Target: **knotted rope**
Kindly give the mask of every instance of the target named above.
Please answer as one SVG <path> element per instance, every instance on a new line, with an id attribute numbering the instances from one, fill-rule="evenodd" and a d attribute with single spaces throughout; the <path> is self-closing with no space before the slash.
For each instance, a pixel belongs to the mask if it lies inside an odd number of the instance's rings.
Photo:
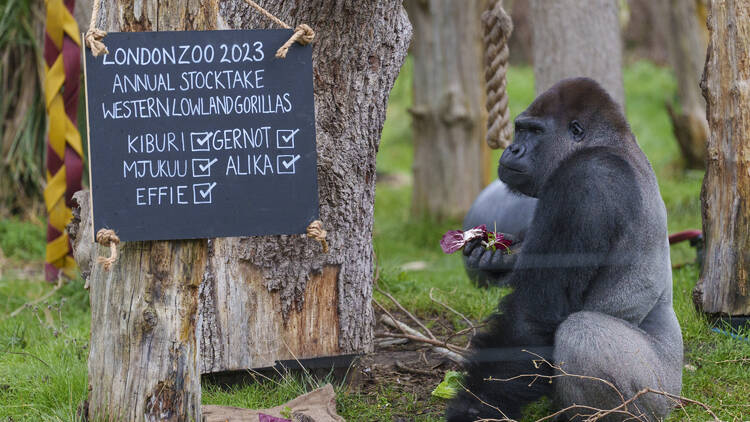
<path id="1" fill-rule="evenodd" d="M 327 231 L 322 228 L 322 223 L 320 220 L 316 220 L 311 222 L 307 228 L 307 237 L 315 240 L 319 242 L 323 249 L 323 253 L 327 253 L 329 249 L 326 239 Z"/>
<path id="2" fill-rule="evenodd" d="M 93 6 L 89 29 L 87 31 L 84 37 L 87 45 L 91 50 L 94 57 L 98 57 L 101 53 L 108 54 L 108 49 L 101 40 L 107 35 L 107 32 L 97 28 L 96 25 L 101 4 L 101 0 L 95 0 Z"/>
<path id="3" fill-rule="evenodd" d="M 102 263 L 105 270 L 109 271 L 111 267 L 116 261 L 118 257 L 117 245 L 120 243 L 120 239 L 112 229 L 101 229 L 97 232 L 96 239 L 97 243 L 103 246 L 109 246 L 110 250 L 110 257 L 106 258 L 101 256 L 97 259 L 99 263 Z"/>
<path id="4" fill-rule="evenodd" d="M 105 44 L 101 41 L 107 34 L 107 32 L 97 28 L 96 25 L 101 4 L 101 0 L 95 0 L 93 6 L 90 25 L 84 37 L 87 45 L 91 50 L 94 57 L 96 57 L 103 53 L 108 55 L 108 50 Z M 296 42 L 302 45 L 307 45 L 313 41 L 315 34 L 314 30 L 309 26 L 305 24 L 300 24 L 294 30 L 294 34 L 276 52 L 275 57 L 280 58 L 285 58 L 290 47 Z M 291 29 L 291 27 L 281 20 L 263 8 L 252 0 L 245 0 L 246 3 L 274 22 L 278 25 L 286 29 Z"/>
<path id="5" fill-rule="evenodd" d="M 296 42 L 302 45 L 307 45 L 313 41 L 315 34 L 311 27 L 305 24 L 300 24 L 295 28 L 293 36 L 278 49 L 275 56 L 278 58 L 285 58 L 290 47 Z M 291 29 L 291 27 L 253 1 L 254 0 L 245 0 L 246 3 L 274 22 L 278 25 L 286 29 Z"/>
<path id="6" fill-rule="evenodd" d="M 510 112 L 508 107 L 507 84 L 506 76 L 509 56 L 508 40 L 513 30 L 512 20 L 503 8 L 501 0 L 494 0 L 491 4 L 489 9 L 482 14 L 482 21 L 484 33 L 485 55 L 485 77 L 487 84 L 487 104 L 489 124 L 486 141 L 492 149 L 504 148 L 511 143 L 513 131 L 510 122 Z"/>

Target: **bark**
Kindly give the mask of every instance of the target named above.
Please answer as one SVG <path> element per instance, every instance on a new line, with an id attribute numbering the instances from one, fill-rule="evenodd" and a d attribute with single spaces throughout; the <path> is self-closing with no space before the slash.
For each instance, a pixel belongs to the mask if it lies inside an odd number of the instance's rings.
<path id="1" fill-rule="evenodd" d="M 202 372 L 214 372 L 272 365 L 275 360 L 370 352 L 373 347 L 372 273 L 373 265 L 372 232 L 375 185 L 375 158 L 385 117 L 388 95 L 406 55 L 411 35 L 411 27 L 399 0 L 378 1 L 365 5 L 355 0 L 267 1 L 256 2 L 292 27 L 305 22 L 316 31 L 313 52 L 320 216 L 328 233 L 329 254 L 322 254 L 319 244 L 302 236 L 276 236 L 216 239 L 210 242 L 208 266 L 201 289 L 198 335 L 201 340 Z M 226 1 L 219 4 L 220 20 L 229 28 L 275 28 L 274 24 L 241 1 Z"/>
<path id="2" fill-rule="evenodd" d="M 485 0 L 464 2 L 448 0 L 411 0 L 406 3 L 415 32 L 412 48 L 415 78 L 413 83 L 414 103 L 411 113 L 413 118 L 414 150 L 412 212 L 417 215 L 428 214 L 438 218 L 463 218 L 473 201 L 490 179 L 490 167 L 487 159 L 488 149 L 485 140 L 487 120 L 481 16 L 487 4 Z"/>
<path id="3" fill-rule="evenodd" d="M 624 92 L 622 76 L 622 47 L 617 0 L 561 0 L 555 1 L 531 0 L 531 13 L 533 28 L 533 45 L 535 88 L 537 95 L 544 92 L 561 79 L 572 77 L 585 76 L 596 80 L 607 90 L 617 103 L 624 107 Z"/>
<path id="4" fill-rule="evenodd" d="M 88 420 L 139 421 L 200 421 L 200 400 L 201 396 L 198 348 L 195 335 L 198 300 L 198 290 L 206 263 L 206 241 L 199 240 L 168 242 L 130 242 L 120 244 L 119 259 L 109 272 L 96 262 L 97 255 L 109 255 L 109 249 L 92 243 L 93 232 L 88 191 L 80 191 L 73 196 L 79 205 L 69 228 L 76 259 L 83 274 L 90 281 L 91 333 L 88 367 L 89 393 Z"/>
<path id="5" fill-rule="evenodd" d="M 712 0 L 710 6 L 708 25 L 710 36 L 704 76 L 701 84 L 707 104 L 707 118 L 710 129 L 707 149 L 707 167 L 701 194 L 705 243 L 704 263 L 700 279 L 694 293 L 695 304 L 706 313 L 733 316 L 750 315 L 750 293 L 748 283 L 750 266 L 750 159 L 750 70 L 750 3 L 730 0 Z"/>
<path id="6" fill-rule="evenodd" d="M 704 21 L 699 20 L 699 0 L 671 0 L 670 15 L 671 34 L 670 53 L 672 64 L 677 80 L 677 98 L 680 106 L 676 107 L 668 104 L 668 110 L 673 126 L 674 133 L 680 148 L 687 167 L 701 169 L 705 167 L 706 145 L 706 140 L 708 136 L 708 125 L 705 112 L 705 101 L 702 97 L 700 90 L 700 79 L 705 61 L 705 52 L 707 45 L 707 41 Z"/>

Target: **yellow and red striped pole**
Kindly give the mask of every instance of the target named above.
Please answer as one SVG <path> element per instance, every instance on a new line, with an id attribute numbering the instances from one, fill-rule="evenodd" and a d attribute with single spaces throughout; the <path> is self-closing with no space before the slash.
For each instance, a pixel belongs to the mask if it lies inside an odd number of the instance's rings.
<path id="1" fill-rule="evenodd" d="M 44 193 L 44 197 L 49 219 L 48 223 L 45 274 L 48 281 L 55 281 L 62 274 L 72 278 L 75 273 L 75 266 L 66 227 L 72 217 L 72 194 L 81 189 L 81 179 L 83 167 L 83 155 L 81 138 L 77 128 L 77 112 L 80 87 L 80 36 L 77 24 L 72 14 L 75 0 L 45 0 L 47 8 L 44 54 L 46 75 L 44 84 L 46 109 L 49 123 L 47 145 L 47 183 Z"/>

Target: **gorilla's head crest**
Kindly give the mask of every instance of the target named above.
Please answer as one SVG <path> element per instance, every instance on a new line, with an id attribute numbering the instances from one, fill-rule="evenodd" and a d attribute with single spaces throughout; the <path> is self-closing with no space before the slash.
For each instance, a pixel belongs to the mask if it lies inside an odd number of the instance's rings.
<path id="1" fill-rule="evenodd" d="M 635 145 L 635 140 L 620 107 L 598 83 L 588 78 L 573 78 L 560 81 L 541 95 L 522 113 L 515 120 L 515 133 L 513 143 L 504 151 L 499 163 L 498 177 L 513 190 L 535 198 L 539 191 L 553 171 L 571 154 L 578 150 L 598 146 L 614 146 L 628 149 Z"/>

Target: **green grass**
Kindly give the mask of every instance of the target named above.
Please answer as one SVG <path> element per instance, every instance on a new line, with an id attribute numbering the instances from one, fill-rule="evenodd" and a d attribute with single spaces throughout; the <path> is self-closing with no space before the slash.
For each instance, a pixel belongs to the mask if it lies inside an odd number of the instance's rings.
<path id="1" fill-rule="evenodd" d="M 49 309 L 50 318 L 45 316 L 46 305 L 40 304 L 38 310 L 26 309 L 17 317 L 7 318 L 8 314 L 24 303 L 40 296 L 50 289 L 39 277 L 20 270 L 29 262 L 39 264 L 43 253 L 44 231 L 42 225 L 3 220 L 0 224 L 0 242 L 5 258 L 0 284 L 0 421 L 74 420 L 76 407 L 86 394 L 86 342 L 89 328 L 88 302 L 80 282 L 67 286 L 49 300 L 49 306 L 59 306 L 62 297 L 67 298 L 60 311 Z M 409 213 L 411 188 L 408 182 L 412 163 L 411 129 L 408 111 L 411 104 L 411 62 L 407 63 L 392 92 L 377 164 L 378 173 L 406 176 L 407 183 L 377 185 L 374 244 L 380 271 L 380 287 L 389 291 L 424 320 L 447 312 L 428 298 L 430 292 L 476 321 L 492 312 L 502 293 L 500 289 L 478 289 L 470 285 L 464 274 L 460 256 L 444 256 L 437 245 L 442 232 L 460 226 L 460 221 L 438 222 L 412 218 Z M 750 358 L 750 344 L 712 332 L 703 317 L 695 311 L 691 301 L 691 290 L 699 274 L 693 264 L 674 271 L 674 302 L 685 340 L 685 363 L 692 366 L 684 371 L 683 395 L 710 405 L 723 421 L 750 420 L 747 393 L 750 389 L 750 363 L 721 361 Z M 670 231 L 701 227 L 699 192 L 702 172 L 681 170 L 679 154 L 663 104 L 674 96 L 675 83 L 670 71 L 639 61 L 624 71 L 628 119 L 640 143 L 654 166 L 668 211 Z M 434 413 L 425 411 L 442 405 L 440 400 L 430 397 L 417 397 L 397 384 L 385 384 L 377 387 L 375 395 L 357 394 L 340 385 L 336 386 L 339 413 L 350 421 L 439 420 Z M 225 390 L 206 385 L 203 394 L 203 402 L 254 408 L 276 406 L 325 382 L 307 377 L 287 376 L 273 382 L 264 382 Z M 534 99 L 532 69 L 515 67 L 509 70 L 509 95 L 513 117 Z M 708 415 L 696 406 L 688 406 L 685 413 L 676 410 L 669 420 L 709 420 Z M 672 250 L 673 263 L 686 263 L 694 259 L 694 251 L 683 245 Z M 540 416 L 550 410 L 543 402 L 530 408 L 529 415 Z M 403 270 L 403 264 L 425 261 L 427 270 Z M 389 301 L 377 293 L 375 299 L 384 304 Z M 456 327 L 461 326 L 460 320 L 451 316 Z M 487 158 L 496 162 L 499 152 Z"/>

